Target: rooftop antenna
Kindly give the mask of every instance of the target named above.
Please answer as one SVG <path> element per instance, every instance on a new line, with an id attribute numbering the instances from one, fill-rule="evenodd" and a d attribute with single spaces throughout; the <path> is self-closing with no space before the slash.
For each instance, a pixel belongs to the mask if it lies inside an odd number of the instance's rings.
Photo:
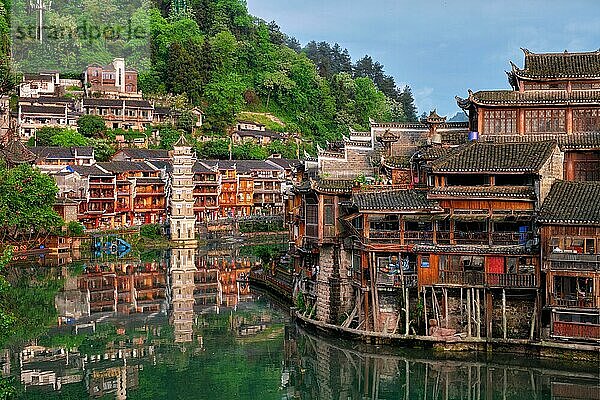
<path id="1" fill-rule="evenodd" d="M 38 39 L 40 43 L 43 43 L 43 15 L 44 11 L 49 10 L 52 5 L 52 0 L 30 0 L 30 9 L 38 12 L 38 17 L 36 29 L 36 39 Z"/>

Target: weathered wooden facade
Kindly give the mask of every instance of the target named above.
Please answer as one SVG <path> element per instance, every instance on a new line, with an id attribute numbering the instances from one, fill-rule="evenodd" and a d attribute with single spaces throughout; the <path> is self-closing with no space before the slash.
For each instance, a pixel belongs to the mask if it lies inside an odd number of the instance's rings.
<path id="1" fill-rule="evenodd" d="M 577 53 L 533 53 L 523 48 L 525 58 L 524 65 L 522 69 L 511 63 L 511 71 L 507 73 L 512 90 L 488 90 L 469 93 L 466 99 L 457 98 L 458 105 L 469 112 L 469 129 L 482 139 L 497 141 L 520 141 L 556 139 L 565 153 L 564 180 L 600 180 L 600 99 L 600 51 Z"/>
<path id="2" fill-rule="evenodd" d="M 600 341 L 600 249 L 600 210 L 597 205 L 600 194 L 600 182 L 571 182 L 561 181 L 555 183 L 540 212 L 539 223 L 541 227 L 541 240 L 543 268 L 545 274 L 546 316 L 552 338 Z"/>

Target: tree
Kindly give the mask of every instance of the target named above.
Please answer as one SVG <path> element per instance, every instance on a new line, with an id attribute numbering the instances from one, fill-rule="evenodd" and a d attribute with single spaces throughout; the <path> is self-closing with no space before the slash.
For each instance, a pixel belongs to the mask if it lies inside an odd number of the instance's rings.
<path id="1" fill-rule="evenodd" d="M 62 220 L 54 210 L 53 207 L 58 189 L 53 179 L 27 164 L 23 164 L 14 168 L 0 170 L 0 244 L 7 239 L 29 239 L 51 231 L 62 224 Z"/>
<path id="2" fill-rule="evenodd" d="M 77 120 L 78 129 L 79 133 L 87 137 L 93 137 L 104 136 L 107 130 L 106 125 L 104 120 L 101 116 L 93 115 L 83 115 Z"/>
<path id="3" fill-rule="evenodd" d="M 163 149 L 173 149 L 173 144 L 178 140 L 182 133 L 181 130 L 176 129 L 173 125 L 161 125 L 154 128 L 158 130 L 160 137 L 160 142 L 159 147 Z"/>
<path id="4" fill-rule="evenodd" d="M 229 139 L 215 139 L 210 141 L 204 142 L 199 142 L 194 146 L 198 157 L 200 158 L 213 159 L 229 159 L 229 146 L 230 142 Z"/>
<path id="5" fill-rule="evenodd" d="M 50 145 L 53 146 L 69 147 L 72 146 L 87 146 L 87 139 L 80 133 L 76 131 L 68 129 L 64 129 L 54 134 L 50 139 Z"/>
<path id="6" fill-rule="evenodd" d="M 64 128 L 45 126 L 41 128 L 36 130 L 35 138 L 34 139 L 33 144 L 39 146 L 53 146 L 52 141 L 55 136 L 61 134 L 64 130 Z"/>
<path id="7" fill-rule="evenodd" d="M 407 121 L 412 122 L 417 121 L 417 109 L 414 103 L 414 99 L 410 88 L 407 84 L 401 92 L 399 90 L 399 100 L 402 104 L 406 120 Z"/>

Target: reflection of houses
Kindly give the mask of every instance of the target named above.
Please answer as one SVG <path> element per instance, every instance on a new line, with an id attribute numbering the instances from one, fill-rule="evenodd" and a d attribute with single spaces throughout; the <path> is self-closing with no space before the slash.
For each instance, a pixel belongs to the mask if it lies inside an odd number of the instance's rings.
<path id="1" fill-rule="evenodd" d="M 78 288 L 87 298 L 89 306 L 88 315 L 100 312 L 116 312 L 120 314 L 126 314 L 138 312 L 157 312 L 161 310 L 165 299 L 166 279 L 164 266 L 155 262 L 137 263 L 116 262 L 103 265 L 91 265 L 86 268 L 86 272 L 78 278 Z"/>
<path id="2" fill-rule="evenodd" d="M 546 304 L 551 316 L 550 333 L 555 338 L 571 338 L 589 340 L 600 340 L 600 259 L 599 255 L 600 237 L 600 210 L 597 206 L 600 193 L 600 182 L 571 182 L 561 181 L 554 184 L 541 209 L 539 220 L 541 226 L 541 242 L 544 272 L 546 276 Z"/>

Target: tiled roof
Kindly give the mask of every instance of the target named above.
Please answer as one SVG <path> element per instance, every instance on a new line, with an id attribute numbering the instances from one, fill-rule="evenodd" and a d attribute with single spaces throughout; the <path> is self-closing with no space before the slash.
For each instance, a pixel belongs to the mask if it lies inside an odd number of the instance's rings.
<path id="1" fill-rule="evenodd" d="M 296 159 L 276 158 L 268 158 L 266 161 L 270 163 L 273 163 L 285 169 L 290 169 L 293 167 L 297 166 L 301 161 Z"/>
<path id="2" fill-rule="evenodd" d="M 116 155 L 122 152 L 125 156 L 132 159 L 151 160 L 170 160 L 170 155 L 168 150 L 160 149 L 136 149 L 132 148 L 130 149 L 123 149 L 116 153 Z"/>
<path id="3" fill-rule="evenodd" d="M 580 182 L 556 181 L 553 185 L 541 208 L 538 221 L 542 223 L 576 225 L 600 224 L 600 182 Z"/>
<path id="4" fill-rule="evenodd" d="M 125 161 L 111 161 L 109 162 L 102 162 L 98 163 L 99 166 L 109 171 L 116 173 L 134 171 L 145 171 L 149 172 L 154 170 L 151 166 L 143 162 Z"/>
<path id="5" fill-rule="evenodd" d="M 214 170 L 210 169 L 207 165 L 200 161 L 196 161 L 193 167 L 193 172 L 196 173 L 216 173 Z"/>
<path id="6" fill-rule="evenodd" d="M 165 169 L 164 170 L 168 172 L 172 172 L 173 168 L 172 162 L 169 160 L 166 161 L 162 160 L 147 160 L 146 162 L 152 165 L 158 169 L 161 170 Z"/>
<path id="7" fill-rule="evenodd" d="M 469 94 L 469 100 L 474 103 L 479 105 L 498 106 L 532 105 L 536 106 L 543 105 L 579 105 L 596 104 L 600 103 L 600 90 L 576 90 L 569 92 L 562 90 L 539 90 L 522 92 L 510 90 L 485 90 Z"/>
<path id="8" fill-rule="evenodd" d="M 533 188 L 525 186 L 447 186 L 445 187 L 436 187 L 431 189 L 429 193 L 429 198 L 467 197 L 472 198 L 499 198 L 522 199 L 535 200 L 536 198 Z"/>
<path id="9" fill-rule="evenodd" d="M 466 173 L 537 173 L 558 145 L 553 141 L 507 143 L 489 143 L 474 141 L 457 149 L 446 156 L 437 160 L 432 163 L 433 172 Z"/>
<path id="10" fill-rule="evenodd" d="M 43 74 L 37 74 L 25 73 L 23 76 L 23 81 L 27 82 L 28 81 L 48 81 L 48 82 L 52 81 L 52 77 L 51 75 Z"/>
<path id="11" fill-rule="evenodd" d="M 440 158 L 448 156 L 451 152 L 456 150 L 458 148 L 456 147 L 431 146 L 427 147 L 418 150 L 418 157 L 422 160 L 428 161 L 432 161 Z"/>
<path id="12" fill-rule="evenodd" d="M 545 53 L 537 54 L 524 49 L 525 55 L 525 63 L 523 69 L 513 68 L 518 77 L 538 79 L 558 78 L 600 78 L 600 51 L 571 53 L 566 52 L 562 53 Z"/>
<path id="13" fill-rule="evenodd" d="M 409 167 L 410 165 L 410 160 L 408 157 L 398 156 L 393 156 L 389 157 L 389 156 L 384 158 L 384 165 L 392 168 L 396 168 Z"/>
<path id="14" fill-rule="evenodd" d="M 574 150 L 593 150 L 600 149 L 600 132 L 581 132 L 583 133 L 563 134 L 558 134 L 544 133 L 521 135 L 495 134 L 486 134 L 481 137 L 479 141 L 501 143 L 528 142 L 542 141 L 557 140 L 559 146 L 563 151 Z"/>
<path id="15" fill-rule="evenodd" d="M 72 104 L 76 101 L 72 98 L 65 97 L 41 96 L 36 98 L 20 97 L 19 99 L 19 103 L 24 104 L 24 103 L 37 104 Z"/>
<path id="16" fill-rule="evenodd" d="M 279 172 L 284 170 L 281 166 L 272 164 L 262 160 L 235 160 L 236 168 L 237 166 L 237 171 L 242 172 L 259 171 L 257 170 L 264 171 L 277 171 Z"/>
<path id="17" fill-rule="evenodd" d="M 28 148 L 20 141 L 16 139 L 12 139 L 2 148 L 0 148 L 0 157 L 4 159 L 10 167 L 12 165 L 17 165 L 25 163 L 33 163 L 36 158 L 36 154 L 32 152 L 30 148 Z"/>
<path id="18" fill-rule="evenodd" d="M 82 176 L 98 176 L 111 177 L 115 176 L 111 173 L 106 171 L 95 164 L 90 166 L 78 165 L 74 165 L 66 167 L 72 171 L 76 172 Z"/>
<path id="19" fill-rule="evenodd" d="M 390 191 L 363 193 L 357 193 L 353 195 L 353 203 L 358 207 L 360 211 L 369 210 L 401 211 L 440 210 L 438 204 L 427 199 L 425 192 L 412 190 L 394 190 Z"/>
<path id="20" fill-rule="evenodd" d="M 351 193 L 352 189 L 354 186 L 355 182 L 354 180 L 340 179 L 323 179 L 316 182 L 313 189 L 323 192 L 334 193 Z"/>
<path id="21" fill-rule="evenodd" d="M 85 157 L 89 158 L 93 157 L 94 153 L 93 147 L 85 146 L 59 147 L 51 146 L 36 146 L 29 149 L 36 154 L 39 159 L 74 159 L 76 153 L 78 157 Z"/>
<path id="22" fill-rule="evenodd" d="M 60 115 L 64 115 L 67 107 L 56 106 L 34 105 L 29 105 L 21 104 L 20 109 L 22 113 L 31 114 L 38 114 L 45 115 L 49 114 Z"/>
<path id="23" fill-rule="evenodd" d="M 83 107 L 122 107 L 124 102 L 126 107 L 137 108 L 144 108 L 149 109 L 153 108 L 150 102 L 146 100 L 130 100 L 110 99 L 106 99 L 86 98 L 83 102 Z"/>
<path id="24" fill-rule="evenodd" d="M 562 150 L 573 150 L 596 149 L 600 149 L 600 132 L 588 132 L 590 133 L 574 134 L 566 135 L 558 137 L 558 143 Z"/>

